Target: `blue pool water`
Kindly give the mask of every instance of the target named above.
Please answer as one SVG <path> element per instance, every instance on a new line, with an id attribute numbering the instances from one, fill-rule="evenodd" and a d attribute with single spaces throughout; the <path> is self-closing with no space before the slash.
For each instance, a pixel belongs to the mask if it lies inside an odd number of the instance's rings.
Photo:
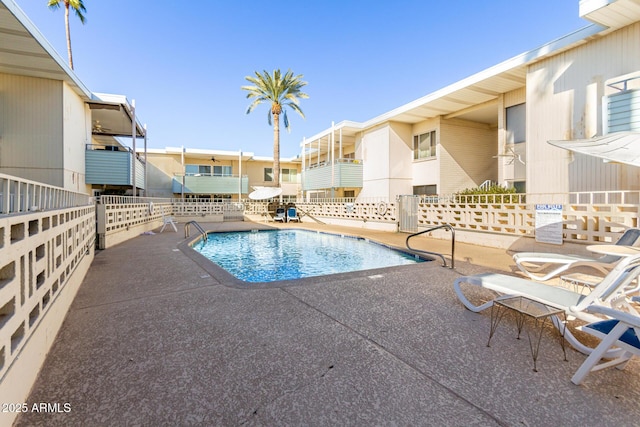
<path id="1" fill-rule="evenodd" d="M 301 230 L 272 230 L 256 232 L 238 232 L 210 233 L 207 241 L 197 243 L 192 247 L 197 251 L 226 270 L 237 278 L 247 282 L 269 282 L 317 276 L 338 273 L 410 264 L 424 261 L 423 259 L 361 239 Z"/>

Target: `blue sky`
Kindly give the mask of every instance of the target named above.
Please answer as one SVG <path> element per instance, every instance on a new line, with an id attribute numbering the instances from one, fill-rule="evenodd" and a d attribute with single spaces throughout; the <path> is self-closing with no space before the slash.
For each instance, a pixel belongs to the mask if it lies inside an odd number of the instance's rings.
<path id="1" fill-rule="evenodd" d="M 185 146 L 189 148 L 250 151 L 258 155 L 273 156 L 273 132 L 267 121 L 267 105 L 260 105 L 249 115 L 244 114 L 249 102 L 240 88 L 254 71 L 281 69 L 304 75 L 310 97 L 300 103 L 306 119 L 289 110 L 291 133 L 281 131 L 281 155 L 286 158 L 299 154 L 301 141 L 343 120 L 365 121 L 589 24 L 578 16 L 578 0 L 471 0 L 443 1 L 429 0 L 363 1 L 359 0 L 282 2 L 205 0 L 186 2 L 191 7 L 181 7 L 180 2 L 154 2 L 143 0 L 84 1 L 87 10 L 85 26 L 72 15 L 71 30 L 75 72 L 91 91 L 121 94 L 135 100 L 140 121 L 147 124 L 150 148 Z M 50 11 L 45 0 L 14 0 L 66 61 L 66 47 L 63 9 Z"/>

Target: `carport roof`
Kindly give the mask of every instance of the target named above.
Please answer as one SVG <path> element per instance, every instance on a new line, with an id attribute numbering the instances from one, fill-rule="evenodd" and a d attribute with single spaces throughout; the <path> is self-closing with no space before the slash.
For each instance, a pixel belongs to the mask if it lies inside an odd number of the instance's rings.
<path id="1" fill-rule="evenodd" d="M 42 78 L 65 81 L 80 97 L 86 100 L 91 99 L 91 93 L 47 40 L 13 0 L 0 0 L 0 73 Z"/>

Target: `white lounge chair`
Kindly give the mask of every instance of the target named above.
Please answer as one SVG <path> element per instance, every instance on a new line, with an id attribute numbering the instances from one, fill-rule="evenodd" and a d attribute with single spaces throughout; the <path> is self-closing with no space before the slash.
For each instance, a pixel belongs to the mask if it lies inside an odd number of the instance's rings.
<path id="1" fill-rule="evenodd" d="M 164 213 L 162 217 L 163 219 L 163 224 L 160 233 L 162 233 L 167 225 L 169 225 L 173 228 L 176 233 L 177 231 L 176 222 L 174 218 L 171 216 L 165 216 Z"/>
<path id="2" fill-rule="evenodd" d="M 602 320 L 595 315 L 589 313 L 585 310 L 592 305 L 610 306 L 625 297 L 625 291 L 640 274 L 640 255 L 623 258 L 592 290 L 589 294 L 585 295 L 568 289 L 503 274 L 489 273 L 460 277 L 454 281 L 454 289 L 458 297 L 466 308 L 474 312 L 479 312 L 489 308 L 493 305 L 493 300 L 475 306 L 464 294 L 460 284 L 465 283 L 478 286 L 498 293 L 503 298 L 510 296 L 523 296 L 552 307 L 564 310 L 568 319 L 576 318 L 589 322 Z M 565 328 L 565 339 L 577 350 L 586 354 L 590 353 L 592 349 L 582 344 L 571 334 L 569 330 Z M 554 316 L 552 319 L 555 326 L 560 330 L 563 326 L 561 320 Z"/>
<path id="3" fill-rule="evenodd" d="M 600 343 L 591 353 L 575 373 L 571 380 L 574 384 L 579 385 L 589 373 L 614 366 L 623 369 L 634 355 L 640 357 L 640 316 L 630 313 L 624 312 L 607 307 L 593 306 L 587 310 L 610 317 L 610 319 L 604 320 L 586 325 L 580 329 L 603 339 Z M 618 348 L 622 350 L 620 355 L 610 360 L 599 363 L 612 348 Z"/>
<path id="4" fill-rule="evenodd" d="M 524 252 L 513 255 L 513 259 L 519 269 L 529 277 L 535 280 L 545 281 L 571 268 L 586 266 L 607 274 L 622 257 L 608 255 L 598 258 L 585 256 L 548 253 Z M 626 230 L 615 245 L 634 246 L 640 241 L 640 229 L 631 228 Z M 550 271 L 542 272 L 550 268 Z"/>
<path id="5" fill-rule="evenodd" d="M 285 222 L 286 218 L 286 213 L 284 208 L 281 207 L 276 209 L 276 212 L 274 217 L 274 221 L 279 222 Z"/>

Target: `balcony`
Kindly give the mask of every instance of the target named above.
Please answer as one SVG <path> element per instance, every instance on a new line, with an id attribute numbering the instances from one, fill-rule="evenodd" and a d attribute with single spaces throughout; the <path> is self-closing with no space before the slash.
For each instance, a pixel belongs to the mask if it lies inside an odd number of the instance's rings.
<path id="1" fill-rule="evenodd" d="M 111 185 L 119 185 L 130 186 L 134 183 L 132 179 L 133 173 L 132 152 L 127 148 L 119 146 L 87 144 L 85 154 L 85 162 L 86 184 Z M 145 189 L 144 168 L 144 164 L 136 158 L 135 169 L 135 178 L 136 187 Z"/>
<path id="2" fill-rule="evenodd" d="M 172 192 L 178 194 L 182 194 L 182 184 L 184 178 L 184 194 L 238 194 L 239 190 L 243 194 L 249 193 L 248 176 L 244 175 L 240 177 L 236 175 L 230 175 L 220 176 L 200 174 L 194 175 L 178 175 L 174 176 L 172 184 Z"/>
<path id="3" fill-rule="evenodd" d="M 362 188 L 363 184 L 363 163 L 361 160 L 347 159 L 338 159 L 332 164 L 329 162 L 323 162 L 319 164 L 314 164 L 304 170 L 303 183 L 303 191 L 333 188 Z"/>

